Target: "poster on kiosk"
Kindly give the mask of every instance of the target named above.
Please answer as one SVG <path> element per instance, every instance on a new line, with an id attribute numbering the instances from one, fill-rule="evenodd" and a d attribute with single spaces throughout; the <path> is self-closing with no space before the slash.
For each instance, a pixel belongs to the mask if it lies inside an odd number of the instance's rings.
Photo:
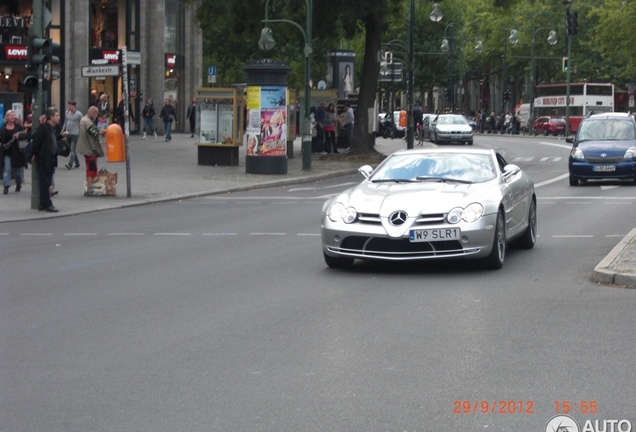
<path id="1" fill-rule="evenodd" d="M 247 138 L 246 155 L 253 156 L 272 156 L 285 157 L 287 141 L 287 89 L 283 86 L 247 86 L 247 100 L 249 115 L 247 129 Z"/>

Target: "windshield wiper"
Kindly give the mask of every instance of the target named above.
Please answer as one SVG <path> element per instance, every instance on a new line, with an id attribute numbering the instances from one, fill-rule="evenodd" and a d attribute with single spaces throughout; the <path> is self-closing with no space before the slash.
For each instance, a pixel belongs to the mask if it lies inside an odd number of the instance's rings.
<path id="1" fill-rule="evenodd" d="M 373 183 L 387 183 L 385 182 L 400 183 L 413 182 L 413 180 L 409 179 L 375 179 L 370 181 Z"/>
<path id="2" fill-rule="evenodd" d="M 418 176 L 415 180 L 422 181 L 427 181 L 448 182 L 453 182 L 467 184 L 472 184 L 473 182 L 467 180 L 435 176 Z"/>

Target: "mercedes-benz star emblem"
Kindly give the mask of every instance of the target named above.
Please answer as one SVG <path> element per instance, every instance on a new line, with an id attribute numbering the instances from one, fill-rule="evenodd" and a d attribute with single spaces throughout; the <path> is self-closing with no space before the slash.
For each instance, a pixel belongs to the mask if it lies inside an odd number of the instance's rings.
<path id="1" fill-rule="evenodd" d="M 607 156 L 607 154 L 605 153 L 601 153 L 600 156 L 602 158 L 606 158 Z"/>
<path id="2" fill-rule="evenodd" d="M 389 215 L 389 221 L 392 225 L 397 226 L 399 226 L 405 223 L 408 217 L 407 213 L 404 211 L 396 211 Z"/>

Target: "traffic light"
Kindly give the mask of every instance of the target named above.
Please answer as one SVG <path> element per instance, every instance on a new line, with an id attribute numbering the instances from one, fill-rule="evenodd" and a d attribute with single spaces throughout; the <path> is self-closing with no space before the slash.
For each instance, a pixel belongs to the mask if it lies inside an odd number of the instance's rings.
<path id="1" fill-rule="evenodd" d="M 451 90 L 449 88 L 445 88 L 444 91 L 444 96 L 448 99 L 450 99 L 451 94 Z"/>
<path id="2" fill-rule="evenodd" d="M 24 78 L 23 80 L 23 84 L 27 89 L 32 90 L 33 90 L 37 89 L 38 85 L 38 76 L 36 75 L 27 73 Z"/>
<path id="3" fill-rule="evenodd" d="M 503 94 L 503 98 L 504 102 L 505 102 L 509 101 L 511 96 L 511 92 L 507 89 L 506 89 Z"/>
<path id="4" fill-rule="evenodd" d="M 577 12 L 573 12 L 568 8 L 565 13 L 566 21 L 565 26 L 566 24 L 566 34 L 571 36 L 577 34 L 577 28 L 578 24 L 577 20 L 578 18 L 578 14 Z"/>
<path id="5" fill-rule="evenodd" d="M 50 81 L 55 79 L 59 79 L 59 73 L 54 71 L 52 66 L 60 63 L 59 57 L 53 55 L 53 51 L 59 49 L 61 45 L 48 38 L 44 38 L 30 35 L 27 48 L 27 73 L 22 81 L 25 87 L 32 90 L 36 89 L 38 85 L 40 71 L 38 67 L 42 66 L 42 76 L 45 81 Z"/>
<path id="6" fill-rule="evenodd" d="M 567 72 L 569 68 L 569 61 L 568 57 L 563 57 L 562 60 L 562 70 L 563 72 Z"/>

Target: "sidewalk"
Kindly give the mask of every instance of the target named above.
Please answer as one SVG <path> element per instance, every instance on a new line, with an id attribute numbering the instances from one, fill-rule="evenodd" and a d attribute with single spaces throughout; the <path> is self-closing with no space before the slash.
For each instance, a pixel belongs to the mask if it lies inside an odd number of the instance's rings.
<path id="1" fill-rule="evenodd" d="M 280 175 L 250 174 L 245 173 L 244 147 L 239 147 L 239 166 L 197 166 L 197 148 L 189 134 L 176 133 L 171 142 L 165 142 L 161 137 L 142 140 L 140 134 L 129 137 L 131 192 L 131 197 L 127 197 L 126 163 L 107 163 L 105 158 L 99 158 L 98 167 L 118 173 L 117 196 L 86 197 L 82 195 L 85 170 L 82 157 L 80 169 L 67 170 L 64 166 L 67 158 L 58 158 L 58 166 L 54 179 L 59 194 L 53 198 L 54 205 L 59 209 L 59 213 L 49 213 L 31 209 L 31 167 L 25 171 L 25 179 L 21 193 L 15 193 L 15 185 L 11 187 L 8 195 L 0 195 L 0 223 L 51 218 L 179 199 L 291 184 L 296 184 L 355 173 L 363 163 L 320 159 L 320 155 L 312 155 L 312 170 L 302 171 L 301 139 L 294 140 L 294 157 L 288 159 L 288 173 Z M 605 284 L 636 287 L 636 228 L 620 242 L 594 270 L 592 280 Z M 385 139 L 377 138 L 376 149 L 384 155 L 406 147 L 405 139 Z"/>
<path id="2" fill-rule="evenodd" d="M 118 173 L 117 196 L 84 197 L 83 192 L 85 174 L 84 159 L 80 156 L 81 168 L 71 170 L 65 169 L 66 158 L 58 158 L 58 167 L 54 176 L 55 186 L 60 193 L 52 199 L 60 213 L 50 213 L 31 209 L 31 186 L 32 166 L 24 171 L 25 178 L 21 192 L 17 193 L 13 184 L 7 195 L 0 195 L 0 222 L 19 221 L 50 218 L 179 199 L 281 185 L 308 182 L 318 179 L 339 176 L 356 172 L 361 163 L 332 160 L 321 160 L 320 155 L 312 155 L 312 170 L 302 170 L 301 138 L 294 140 L 293 158 L 288 158 L 288 174 L 246 174 L 245 169 L 245 147 L 239 147 L 239 166 L 201 166 L 197 164 L 197 148 L 189 134 L 175 133 L 171 142 L 165 142 L 161 137 L 142 140 L 141 135 L 134 135 L 129 138 L 131 197 L 127 197 L 126 163 L 107 163 L 105 157 L 98 160 L 98 168 Z M 403 139 L 387 140 L 382 139 L 375 145 L 379 152 L 387 154 L 407 146 Z"/>

